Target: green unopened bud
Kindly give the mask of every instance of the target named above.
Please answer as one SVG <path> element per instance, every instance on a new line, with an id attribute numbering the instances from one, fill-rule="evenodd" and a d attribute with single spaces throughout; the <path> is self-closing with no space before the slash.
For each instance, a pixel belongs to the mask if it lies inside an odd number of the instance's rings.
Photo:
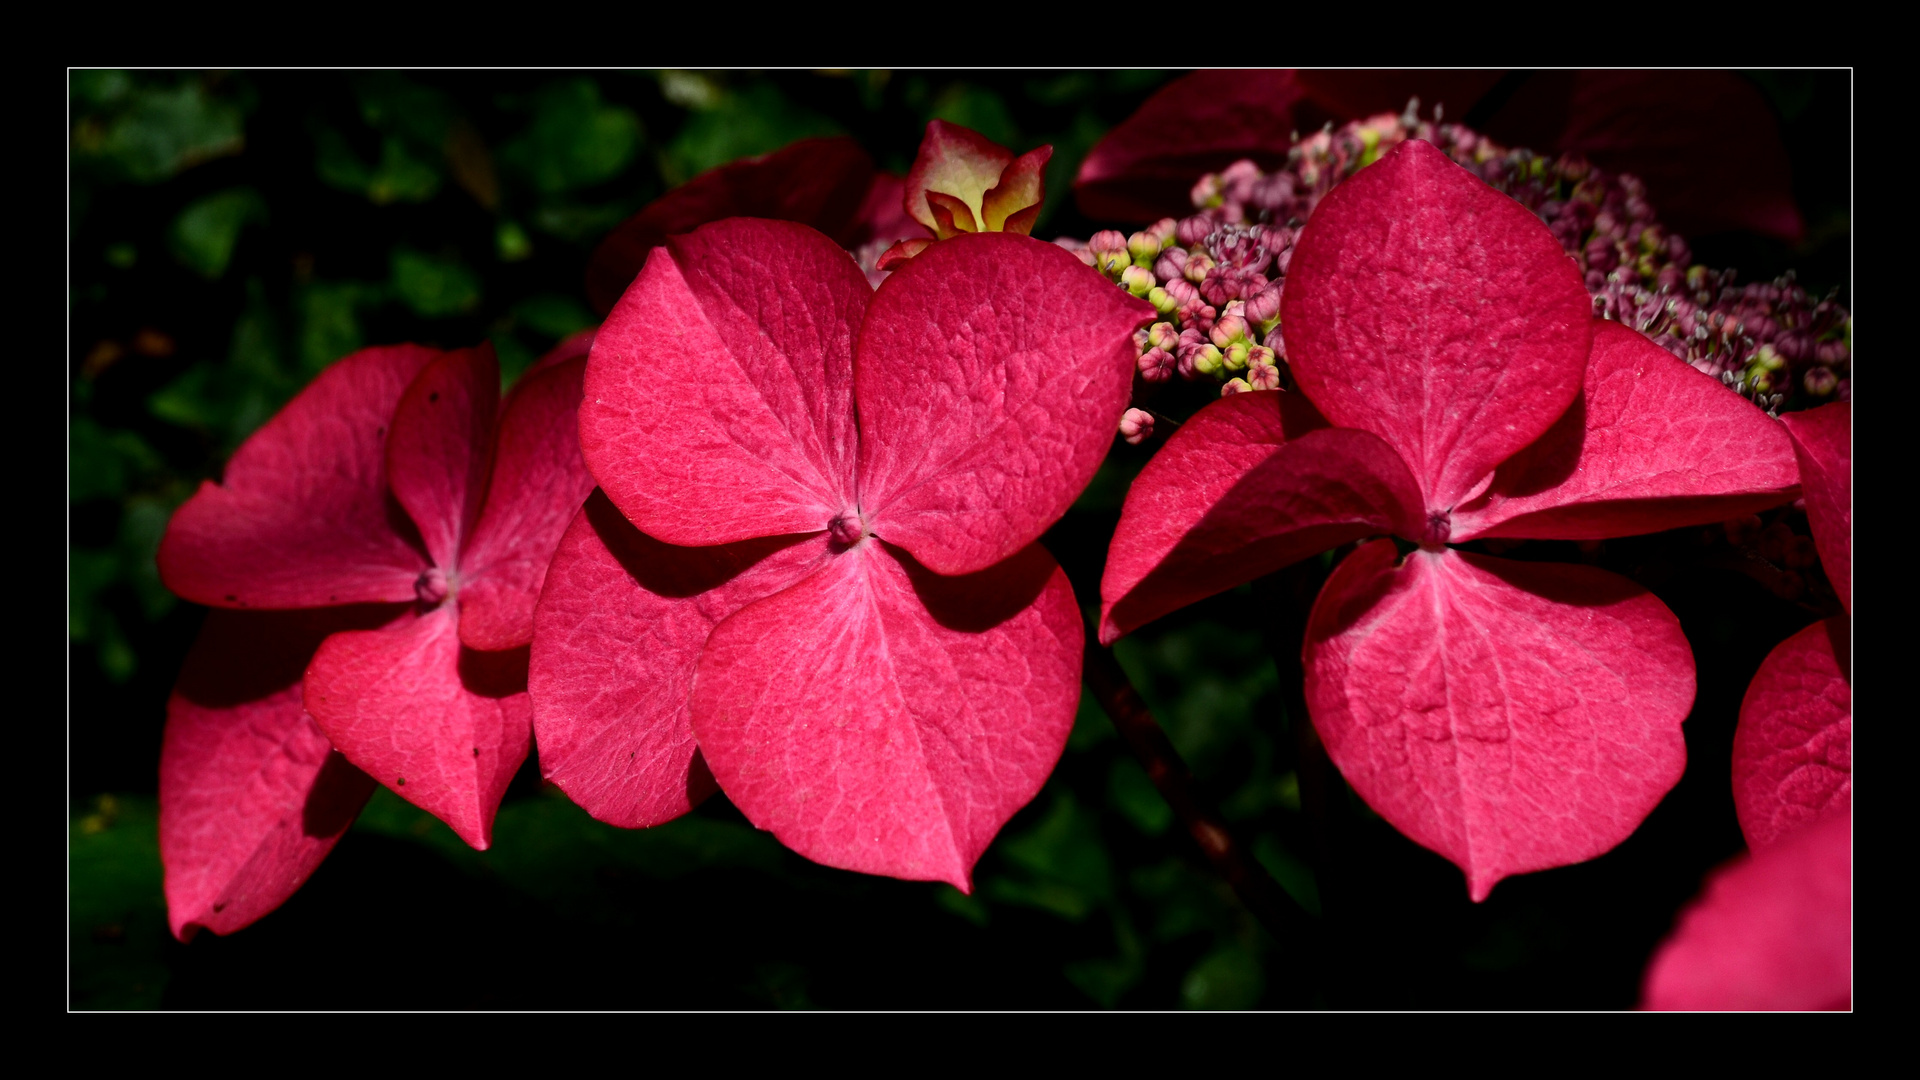
<path id="1" fill-rule="evenodd" d="M 1769 344 L 1762 344 L 1756 352 L 1753 358 L 1753 363 L 1766 371 L 1776 371 L 1785 367 L 1787 361 Z"/>
<path id="2" fill-rule="evenodd" d="M 1161 315 L 1172 316 L 1179 310 L 1179 304 L 1164 288 L 1156 286 L 1148 292 L 1145 298 Z"/>
<path id="3" fill-rule="evenodd" d="M 1145 230 L 1146 234 L 1152 238 L 1162 252 L 1175 243 L 1178 222 L 1173 217 L 1167 217 L 1156 222 Z"/>
<path id="4" fill-rule="evenodd" d="M 1143 231 L 1134 233 L 1127 239 L 1127 250 L 1134 264 L 1141 267 L 1150 267 L 1162 248 L 1156 238 Z"/>
<path id="5" fill-rule="evenodd" d="M 1148 329 L 1148 345 L 1152 348 L 1161 348 L 1173 353 L 1179 345 L 1180 329 L 1171 322 L 1162 322 L 1153 323 Z"/>
<path id="6" fill-rule="evenodd" d="M 1200 346 L 1193 351 L 1193 368 L 1201 374 L 1217 376 L 1223 371 L 1224 359 L 1220 350 L 1210 343 Z"/>
<path id="7" fill-rule="evenodd" d="M 1231 371 L 1242 371 L 1248 367 L 1250 347 L 1246 341 L 1242 340 L 1233 342 L 1223 352 L 1223 362 L 1226 368 Z"/>
<path id="8" fill-rule="evenodd" d="M 1137 264 L 1126 267 L 1120 276 L 1120 284 L 1136 297 L 1143 297 L 1158 286 L 1150 270 Z"/>

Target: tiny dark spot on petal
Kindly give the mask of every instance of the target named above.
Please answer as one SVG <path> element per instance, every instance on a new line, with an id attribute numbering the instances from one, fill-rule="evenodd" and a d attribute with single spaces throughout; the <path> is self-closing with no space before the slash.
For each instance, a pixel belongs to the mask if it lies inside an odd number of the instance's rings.
<path id="1" fill-rule="evenodd" d="M 376 432 L 376 436 L 384 436 L 385 432 L 385 428 L 383 424 L 382 426 L 377 427 Z"/>
<path id="2" fill-rule="evenodd" d="M 227 902 L 219 902 L 214 905 L 213 909 L 216 914 L 222 912 L 227 905 Z"/>
<path id="3" fill-rule="evenodd" d="M 229 602 L 237 602 L 237 596 L 233 594 L 227 594 L 224 599 Z"/>
<path id="4" fill-rule="evenodd" d="M 438 392 L 430 392 L 429 397 L 429 403 L 438 402 L 440 396 Z"/>
<path id="5" fill-rule="evenodd" d="M 337 595 L 330 595 L 329 599 L 331 603 L 332 602 L 337 602 Z"/>
<path id="6" fill-rule="evenodd" d="M 477 758 L 480 754 L 480 750 L 476 747 L 477 748 L 473 748 L 473 755 Z"/>
<path id="7" fill-rule="evenodd" d="M 406 782 L 405 781 L 404 777 L 398 777 L 397 780 L 397 786 L 404 786 Z"/>

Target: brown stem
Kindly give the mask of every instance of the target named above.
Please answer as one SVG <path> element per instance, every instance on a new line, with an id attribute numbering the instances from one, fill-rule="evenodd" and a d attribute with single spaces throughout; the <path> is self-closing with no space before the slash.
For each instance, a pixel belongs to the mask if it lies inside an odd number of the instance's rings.
<path id="1" fill-rule="evenodd" d="M 1282 944 L 1314 948 L 1318 938 L 1311 920 L 1242 843 L 1238 843 L 1219 814 L 1195 796 L 1191 772 L 1111 652 L 1107 647 L 1092 645 L 1086 650 L 1085 682 L 1174 813 L 1219 875 L 1224 878 L 1254 917 Z"/>

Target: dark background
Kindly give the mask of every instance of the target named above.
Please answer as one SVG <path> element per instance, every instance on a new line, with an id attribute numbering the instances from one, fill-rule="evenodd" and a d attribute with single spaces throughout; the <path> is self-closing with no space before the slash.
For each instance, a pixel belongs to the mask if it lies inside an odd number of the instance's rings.
<path id="1" fill-rule="evenodd" d="M 1115 1007 L 1616 1008 L 1632 1006 L 1646 959 L 1706 870 L 1742 851 L 1725 768 L 1740 696 L 1768 649 L 1817 616 L 1818 596 L 1782 600 L 1715 528 L 1591 545 L 1532 543 L 1509 557 L 1596 563 L 1647 583 L 1682 619 L 1700 666 L 1686 777 L 1632 838 L 1600 860 L 1504 881 L 1485 904 L 1470 904 L 1458 870 L 1397 834 L 1347 793 L 1336 775 L 1321 814 L 1303 812 L 1301 790 L 1327 775 L 1298 737 L 1271 656 L 1297 594 L 1311 598 L 1329 564 L 1316 562 L 1185 610 L 1122 642 L 1119 654 L 1213 800 L 1304 909 L 1319 952 L 1269 936 L 1206 869 L 1104 717 L 1087 701 L 1055 777 L 981 860 L 974 894 L 815 867 L 755 830 L 720 795 L 680 822 L 639 833 L 599 826 L 542 784 L 531 761 L 502 805 L 492 852 L 474 853 L 437 822 L 383 790 L 307 886 L 279 911 L 232 937 L 173 942 L 165 927 L 152 798 L 165 698 L 204 613 L 160 587 L 152 557 L 170 512 L 252 431 L 327 363 L 363 345 L 408 340 L 449 347 L 493 340 L 509 379 L 557 339 L 594 321 L 580 285 L 587 256 L 604 232 L 665 190 L 707 168 L 809 135 L 851 133 L 888 169 L 904 173 L 930 117 L 963 123 L 1016 150 L 1055 145 L 1040 236 L 1091 234 L 1068 189 L 1086 149 L 1168 78 L 1169 73 L 194 73 L 85 71 L 71 73 L 69 412 L 69 1004 L 75 1008 L 696 1007 Z M 1780 117 L 1809 234 L 1799 246 L 1742 234 L 1691 238 L 1698 261 L 1763 278 L 1795 266 L 1812 293 L 1851 285 L 1851 86 L 1849 73 L 1753 73 Z M 1090 603 L 1127 481 L 1147 455 L 1124 445 L 1047 541 Z M 1788 509 L 1768 517 L 1804 534 L 1804 517 Z"/>

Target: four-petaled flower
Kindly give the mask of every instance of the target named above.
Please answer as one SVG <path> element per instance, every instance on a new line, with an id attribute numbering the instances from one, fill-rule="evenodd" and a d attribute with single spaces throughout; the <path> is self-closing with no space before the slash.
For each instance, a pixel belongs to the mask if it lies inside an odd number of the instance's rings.
<path id="1" fill-rule="evenodd" d="M 1391 533 L 1416 548 L 1404 557 L 1384 538 L 1361 546 L 1333 571 L 1310 615 L 1303 655 L 1312 723 L 1354 790 L 1403 833 L 1460 865 L 1477 900 L 1504 876 L 1593 858 L 1625 839 L 1680 776 L 1686 756 L 1679 725 L 1693 703 L 1693 656 L 1671 611 L 1634 582 L 1590 567 L 1504 560 L 1448 546 L 1480 538 L 1600 539 L 1718 520 L 1791 500 L 1798 480 L 1785 431 L 1756 408 L 1628 328 L 1594 319 L 1580 276 L 1544 224 L 1424 143 L 1409 140 L 1326 196 L 1296 247 L 1281 312 L 1297 393 L 1245 392 L 1210 404 L 1174 436 L 1132 486 L 1106 566 L 1101 637 L 1108 642 L 1165 613 L 1333 546 Z"/>
<path id="2" fill-rule="evenodd" d="M 1070 585 L 1037 539 L 1084 487 L 1111 445 L 1134 369 L 1133 330 L 1153 313 L 1060 248 L 1009 233 L 957 237 L 923 252 L 873 290 L 848 254 L 804 225 L 736 218 L 706 226 L 657 250 L 610 316 L 592 348 L 580 421 L 584 459 L 601 488 L 565 533 L 537 610 L 530 678 L 543 773 L 598 819 L 635 828 L 682 814 L 717 783 L 749 819 L 801 854 L 832 866 L 968 886 L 971 867 L 1003 822 L 1038 791 L 1062 751 L 1078 699 L 1082 628 Z"/>
<path id="3" fill-rule="evenodd" d="M 220 484 L 208 482 L 174 515 L 159 551 L 160 573 L 173 592 L 214 608 L 170 702 L 160 779 L 161 847 L 172 927 L 184 939 L 199 925 L 229 934 L 274 909 L 306 880 L 379 782 L 440 818 L 477 849 L 488 846 L 493 815 L 509 781 L 529 751 L 532 711 L 524 683 L 535 602 L 560 534 L 592 487 L 579 454 L 575 417 L 590 335 L 580 335 L 534 366 L 501 404 L 498 367 L 490 348 L 443 353 L 413 345 L 363 350 L 333 365 L 236 451 Z"/>

